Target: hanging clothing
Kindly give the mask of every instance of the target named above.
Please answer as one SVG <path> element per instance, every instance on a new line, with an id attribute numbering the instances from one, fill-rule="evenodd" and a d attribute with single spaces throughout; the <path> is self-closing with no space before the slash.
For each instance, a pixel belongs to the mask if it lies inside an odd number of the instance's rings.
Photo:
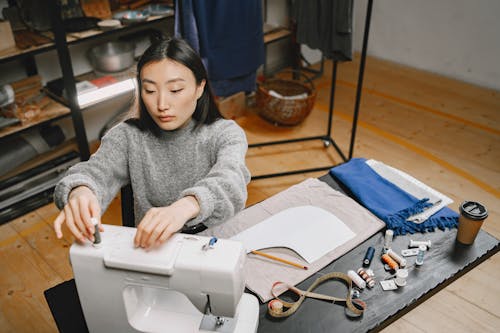
<path id="1" fill-rule="evenodd" d="M 254 91 L 256 86 L 256 72 L 259 66 L 263 64 L 264 58 L 262 4 L 260 0 L 176 0 L 175 36 L 184 38 L 201 56 L 207 69 L 210 82 L 217 96 L 228 96 L 240 91 Z"/>
<path id="2" fill-rule="evenodd" d="M 319 49 L 325 57 L 335 60 L 342 61 L 348 61 L 352 60 L 353 5 L 353 0 L 292 0 L 292 16 L 296 24 L 296 38 L 298 43 L 304 44 L 313 49 Z"/>

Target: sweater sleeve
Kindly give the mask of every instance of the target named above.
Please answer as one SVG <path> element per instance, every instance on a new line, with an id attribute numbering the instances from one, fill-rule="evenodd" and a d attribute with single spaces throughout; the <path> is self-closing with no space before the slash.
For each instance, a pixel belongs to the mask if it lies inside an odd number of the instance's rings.
<path id="1" fill-rule="evenodd" d="M 102 139 L 99 149 L 92 155 L 88 161 L 78 163 L 69 169 L 66 174 L 59 182 L 56 186 L 54 193 L 54 200 L 57 207 L 61 209 L 67 204 L 69 194 L 73 188 L 84 185 L 90 188 L 96 195 L 99 201 L 101 209 L 101 213 L 105 211 L 112 200 L 120 188 L 129 182 L 128 161 L 128 152 L 127 148 L 128 142 L 125 131 L 127 125 L 120 124 L 108 132 Z"/>
<path id="2" fill-rule="evenodd" d="M 245 157 L 248 147 L 248 145 L 245 134 L 241 128 L 231 120 L 230 126 L 220 130 L 214 143 L 215 155 L 215 162 L 206 176 L 197 182 L 191 187 L 182 191 L 180 197 L 191 195 L 196 197 L 200 205 L 200 213 L 196 218 L 188 221 L 187 225 L 191 226 L 202 222 L 208 226 L 223 222 L 227 220 L 244 208 L 247 198 L 247 185 L 250 180 L 250 173 L 247 168 L 245 162 Z"/>

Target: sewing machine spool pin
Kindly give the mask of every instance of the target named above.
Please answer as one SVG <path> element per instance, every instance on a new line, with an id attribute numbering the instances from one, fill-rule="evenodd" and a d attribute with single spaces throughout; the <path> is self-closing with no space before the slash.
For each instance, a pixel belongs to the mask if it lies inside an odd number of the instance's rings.
<path id="1" fill-rule="evenodd" d="M 92 216 L 91 221 L 94 226 L 94 232 L 93 237 L 94 235 L 94 240 L 93 245 L 99 247 L 101 242 L 101 237 L 99 229 L 99 223 L 97 218 L 93 217 Z"/>

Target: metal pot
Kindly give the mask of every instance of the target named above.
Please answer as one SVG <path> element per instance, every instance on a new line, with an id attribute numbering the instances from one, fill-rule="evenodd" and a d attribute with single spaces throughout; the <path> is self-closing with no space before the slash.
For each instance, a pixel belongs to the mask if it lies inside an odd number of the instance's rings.
<path id="1" fill-rule="evenodd" d="M 91 48 L 88 53 L 88 57 L 91 64 L 94 69 L 101 72 L 118 72 L 126 69 L 130 67 L 134 64 L 135 46 L 133 43 L 123 42 L 108 42 Z"/>

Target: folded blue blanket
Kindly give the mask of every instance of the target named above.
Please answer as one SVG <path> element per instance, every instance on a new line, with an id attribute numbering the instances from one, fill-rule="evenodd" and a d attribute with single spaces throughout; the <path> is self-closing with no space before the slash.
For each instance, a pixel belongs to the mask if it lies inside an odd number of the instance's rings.
<path id="1" fill-rule="evenodd" d="M 370 166 L 365 163 L 366 159 L 360 158 L 354 158 L 347 162 L 331 169 L 330 173 L 349 189 L 357 200 L 366 208 L 386 223 L 388 229 L 392 229 L 395 235 L 419 232 L 434 231 L 436 227 L 443 230 L 447 228 L 457 227 L 458 221 L 458 214 L 452 210 L 446 207 L 440 210 L 431 216 L 424 222 L 418 224 L 407 220 L 409 216 L 419 213 L 431 206 L 427 198 L 420 200 L 414 197 L 376 173 Z"/>

